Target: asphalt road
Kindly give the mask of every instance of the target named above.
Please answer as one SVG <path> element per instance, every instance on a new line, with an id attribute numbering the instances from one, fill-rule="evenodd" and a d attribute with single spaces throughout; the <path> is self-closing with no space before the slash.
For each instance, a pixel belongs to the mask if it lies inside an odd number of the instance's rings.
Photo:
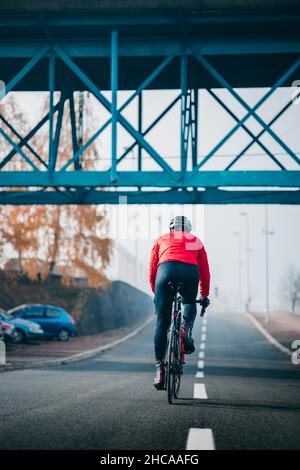
<path id="1" fill-rule="evenodd" d="M 138 449 L 143 450 L 186 449 L 189 434 L 191 439 L 187 445 L 220 449 L 300 449 L 300 366 L 292 365 L 290 358 L 271 346 L 246 317 L 238 314 L 216 314 L 208 313 L 206 325 L 198 318 L 194 333 L 198 352 L 188 358 L 181 391 L 181 399 L 174 405 L 168 405 L 165 392 L 155 390 L 152 385 L 154 372 L 152 339 L 154 326 L 154 321 L 137 337 L 99 356 L 71 365 L 32 370 L 0 373 L 0 449 Z M 203 372 L 204 378 L 196 378 L 197 372 Z M 196 392 L 203 398 L 194 398 Z M 205 358 L 199 358 L 200 350 L 203 354 Z"/>

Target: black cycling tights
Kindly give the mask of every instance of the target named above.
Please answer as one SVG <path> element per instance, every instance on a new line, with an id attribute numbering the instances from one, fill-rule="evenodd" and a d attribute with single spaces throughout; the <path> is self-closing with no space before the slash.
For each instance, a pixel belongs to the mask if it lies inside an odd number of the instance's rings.
<path id="1" fill-rule="evenodd" d="M 176 261 L 171 261 L 160 264 L 158 268 L 155 285 L 155 304 L 157 320 L 154 337 L 155 355 L 157 361 L 162 361 L 167 343 L 167 331 L 170 325 L 172 310 L 172 303 L 174 296 L 168 284 L 171 281 L 182 283 L 183 310 L 183 317 L 192 327 L 196 316 L 196 307 L 195 300 L 198 292 L 199 274 L 199 270 L 197 265 L 189 264 Z"/>

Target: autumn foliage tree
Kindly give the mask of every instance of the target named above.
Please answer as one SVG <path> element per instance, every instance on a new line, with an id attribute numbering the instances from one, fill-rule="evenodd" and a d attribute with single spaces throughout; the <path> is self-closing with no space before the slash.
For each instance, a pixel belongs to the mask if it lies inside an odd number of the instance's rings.
<path id="1" fill-rule="evenodd" d="M 105 271 L 110 261 L 112 243 L 106 232 L 107 226 L 107 217 L 104 209 L 99 206 L 92 205 L 12 206 L 8 205 L 0 207 L 0 245 L 3 262 L 9 257 L 8 252 L 14 250 L 17 254 L 19 272 L 26 274 L 33 279 L 39 276 L 46 277 L 54 273 L 60 272 L 65 283 L 71 283 L 74 277 L 86 277 L 89 286 L 97 287 L 106 285 L 108 281 L 105 275 Z M 0 106 L 0 113 L 5 115 L 6 122 L 12 122 L 20 135 L 26 135 L 29 129 L 26 118 L 19 108 L 18 104 L 13 95 L 9 95 L 5 100 L 5 113 L 1 101 Z M 70 109 L 66 101 L 58 151 L 58 167 L 62 166 L 73 154 L 70 120 Z M 45 125 L 30 141 L 31 148 L 46 162 L 48 154 L 47 134 L 48 130 Z M 96 167 L 98 158 L 97 148 L 93 145 L 86 151 L 83 163 L 83 169 L 92 169 Z M 29 166 L 25 159 L 16 154 L 5 166 L 5 170 L 30 170 Z M 87 140 L 93 131 L 93 117 L 91 112 L 84 108 L 85 124 L 85 135 Z M 44 170 L 45 168 L 29 149 L 25 145 L 22 149 L 25 155 L 33 161 L 38 168 Z M 13 141 L 18 143 L 19 138 L 3 121 L 1 126 Z M 0 143 L 1 155 L 7 155 L 12 148 L 7 142 L 1 139 Z M 48 105 L 48 100 L 45 96 L 43 110 L 47 113 Z M 89 99 L 87 96 L 85 101 L 87 108 Z"/>
<path id="2" fill-rule="evenodd" d="M 105 212 L 99 210 L 97 206 L 57 206 L 51 207 L 47 225 L 47 231 L 44 235 L 44 241 L 43 245 L 45 252 L 45 258 L 48 260 L 47 269 L 48 274 L 53 274 L 58 269 L 65 283 L 70 283 L 75 276 L 80 277 L 87 276 L 89 286 L 102 286 L 108 284 L 104 272 L 109 264 L 111 251 L 111 241 L 106 234 L 106 219 Z"/>
<path id="3" fill-rule="evenodd" d="M 18 264 L 18 269 L 22 274 L 26 269 L 24 262 L 25 259 L 27 259 L 37 251 L 39 246 L 38 239 L 36 235 L 38 228 L 38 219 L 36 216 L 36 211 L 31 208 L 12 206 L 3 210 L 2 209 L 1 232 L 2 244 L 8 244 L 17 252 Z"/>

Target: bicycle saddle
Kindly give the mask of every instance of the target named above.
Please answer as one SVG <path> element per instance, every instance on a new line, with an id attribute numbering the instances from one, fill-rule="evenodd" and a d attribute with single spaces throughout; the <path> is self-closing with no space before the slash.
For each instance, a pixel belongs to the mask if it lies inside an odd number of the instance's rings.
<path id="1" fill-rule="evenodd" d="M 180 292 L 182 288 L 182 283 L 180 282 L 174 282 L 170 281 L 168 284 L 169 287 L 175 292 Z"/>

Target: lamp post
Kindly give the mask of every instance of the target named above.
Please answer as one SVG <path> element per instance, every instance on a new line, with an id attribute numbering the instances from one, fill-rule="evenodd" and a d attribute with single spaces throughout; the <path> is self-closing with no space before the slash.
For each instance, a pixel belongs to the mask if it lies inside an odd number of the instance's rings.
<path id="1" fill-rule="evenodd" d="M 268 207 L 266 203 L 265 208 L 265 230 L 264 228 L 263 232 L 265 235 L 265 249 L 266 271 L 266 305 L 265 322 L 268 323 L 270 314 L 270 310 L 269 291 L 269 235 L 273 235 L 275 231 L 270 231 L 269 229 L 268 212 Z"/>
<path id="2" fill-rule="evenodd" d="M 139 281 L 139 242 L 138 238 L 139 234 L 138 215 L 138 212 L 136 211 L 135 210 L 134 217 L 135 237 L 135 244 L 134 242 L 135 250 L 135 273 L 136 287 L 138 287 Z"/>
<path id="3" fill-rule="evenodd" d="M 249 311 L 250 307 L 251 298 L 250 291 L 250 247 L 249 242 L 250 244 L 249 223 L 249 216 L 248 212 L 241 212 L 241 214 L 240 215 L 245 217 L 246 219 L 246 274 L 246 281 L 247 291 L 246 289 L 247 294 L 247 298 L 245 307 L 246 311 Z"/>
<path id="4" fill-rule="evenodd" d="M 242 266 L 241 257 L 241 237 L 240 232 L 236 231 L 232 234 L 238 238 L 238 282 L 239 300 L 239 306 L 241 306 L 242 300 L 242 294 L 241 290 L 242 286 L 242 281 L 241 264 Z"/>
<path id="5" fill-rule="evenodd" d="M 158 235 L 159 237 L 162 233 L 162 217 L 160 212 L 159 214 L 156 218 L 158 223 Z"/>

